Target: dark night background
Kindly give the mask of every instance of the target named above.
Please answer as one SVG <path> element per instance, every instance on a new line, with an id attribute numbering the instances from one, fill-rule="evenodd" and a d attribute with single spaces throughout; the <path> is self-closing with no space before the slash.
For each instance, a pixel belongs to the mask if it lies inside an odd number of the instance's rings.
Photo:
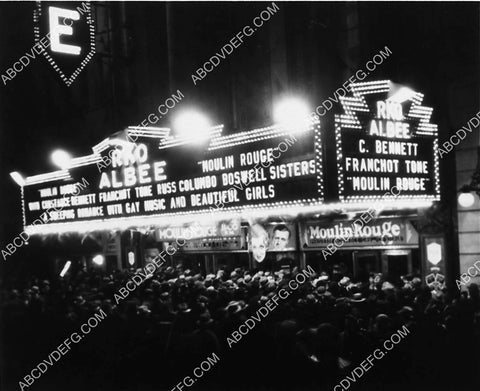
<path id="1" fill-rule="evenodd" d="M 180 89 L 186 98 L 178 105 L 197 107 L 204 111 L 214 124 L 225 124 L 226 134 L 272 124 L 272 106 L 278 96 L 288 92 L 304 96 L 313 109 L 319 105 L 379 51 L 387 47 L 394 53 L 368 77 L 365 81 L 388 79 L 425 93 L 424 104 L 434 108 L 432 122 L 439 124 L 440 142 L 444 141 L 467 121 L 479 109 L 479 30 L 480 8 L 479 3 L 425 2 L 277 2 L 279 12 L 194 87 L 191 75 L 270 3 L 236 2 L 169 3 L 153 2 L 96 2 L 91 4 L 96 26 L 96 54 L 69 88 L 41 55 L 12 80 L 0 86 L 0 136 L 1 158 L 0 178 L 1 204 L 0 242 L 2 248 L 22 231 L 20 191 L 9 175 L 12 170 L 31 175 L 52 171 L 50 152 L 60 147 L 75 156 L 90 154 L 92 146 L 113 133 L 140 122 L 172 93 Z M 3 75 L 34 44 L 33 19 L 34 2 L 1 2 L 0 7 L 0 71 Z M 449 154 L 441 162 L 442 204 L 452 220 L 451 226 L 444 228 L 451 234 L 455 231 L 456 177 L 462 170 L 456 167 L 455 154 Z M 40 260 L 30 247 L 24 247 L 0 263 L 0 282 L 27 269 L 34 271 L 41 268 Z M 341 109 L 337 105 L 322 121 L 328 152 L 333 157 L 333 114 Z M 155 126 L 170 126 L 169 117 L 175 113 L 175 108 Z M 458 251 L 455 241 L 449 244 L 450 255 Z"/>

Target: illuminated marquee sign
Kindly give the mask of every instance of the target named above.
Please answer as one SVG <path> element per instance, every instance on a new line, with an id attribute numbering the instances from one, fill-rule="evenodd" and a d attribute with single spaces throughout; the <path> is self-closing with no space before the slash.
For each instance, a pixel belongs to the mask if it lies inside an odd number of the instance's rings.
<path id="1" fill-rule="evenodd" d="M 212 221 L 211 223 L 201 222 L 203 223 L 197 222 L 185 224 L 180 226 L 174 225 L 163 226 L 155 231 L 155 239 L 158 241 L 172 241 L 178 238 L 198 239 L 199 238 L 216 238 L 241 237 L 241 222 L 239 217 L 235 219 L 219 221 Z"/>
<path id="2" fill-rule="evenodd" d="M 186 223 L 182 225 L 165 225 L 155 230 L 155 240 L 159 242 L 165 242 L 174 245 L 175 238 L 188 238 L 185 242 L 179 249 L 180 252 L 201 251 L 212 252 L 230 250 L 241 250 L 245 248 L 245 235 L 241 226 L 241 221 L 238 217 L 227 220 L 213 221 L 205 221 L 205 220 Z"/>
<path id="3" fill-rule="evenodd" d="M 223 125 L 211 128 L 210 138 L 200 145 L 194 140 L 169 136 L 169 129 L 145 130 L 130 127 L 120 136 L 105 140 L 93 148 L 94 154 L 74 159 L 69 169 L 27 178 L 24 188 L 24 218 L 26 227 L 43 216 L 45 223 L 38 225 L 41 229 L 52 224 L 64 224 L 65 230 L 77 230 L 76 222 L 96 221 L 95 229 L 131 226 L 148 226 L 153 224 L 152 217 L 189 216 L 193 213 L 203 213 L 202 224 L 215 213 L 228 211 L 234 213 L 247 209 L 305 206 L 321 203 L 323 199 L 323 181 L 320 136 L 320 126 L 317 120 L 300 133 L 290 134 L 286 129 L 276 126 L 222 136 Z M 74 183 L 86 183 L 75 195 Z M 135 144 L 126 140 L 133 137 L 137 140 Z M 224 236 L 228 227 L 221 227 Z M 178 226 L 174 219 L 170 224 Z"/>
<path id="4" fill-rule="evenodd" d="M 82 70 L 93 56 L 95 51 L 95 29 L 89 2 L 43 2 L 38 2 L 34 12 L 35 34 L 35 40 L 37 44 L 41 42 L 45 48 L 42 52 L 48 61 L 59 74 L 63 81 L 70 86 Z"/>
<path id="5" fill-rule="evenodd" d="M 395 186 L 400 192 L 397 198 L 410 199 L 439 200 L 440 195 L 438 150 L 438 134 L 437 125 L 429 123 L 433 108 L 422 106 L 423 95 L 404 87 L 396 87 L 389 81 L 377 81 L 350 85 L 354 96 L 341 98 L 344 114 L 335 116 L 335 125 L 339 198 L 341 202 L 353 202 L 365 199 L 380 199 Z"/>
<path id="6" fill-rule="evenodd" d="M 247 248 L 244 231 L 241 232 L 243 233 L 239 236 L 228 238 L 214 238 L 194 239 L 186 241 L 185 245 L 178 250 L 181 252 L 213 252 L 220 251 L 218 252 L 233 251 L 246 251 Z M 169 245 L 173 246 L 175 242 L 169 243 Z M 167 248 L 167 244 L 165 244 L 165 249 Z"/>
<path id="7" fill-rule="evenodd" d="M 310 221 L 303 224 L 301 228 L 302 247 L 306 249 L 310 248 L 314 249 L 323 248 L 333 243 L 337 243 L 341 248 L 350 249 L 365 248 L 410 247 L 414 248 L 418 247 L 419 239 L 417 231 L 408 220 L 397 218 L 378 218 L 367 224 L 363 225 L 357 224 L 353 225 L 353 220 L 339 220 L 328 222 L 322 222 Z"/>

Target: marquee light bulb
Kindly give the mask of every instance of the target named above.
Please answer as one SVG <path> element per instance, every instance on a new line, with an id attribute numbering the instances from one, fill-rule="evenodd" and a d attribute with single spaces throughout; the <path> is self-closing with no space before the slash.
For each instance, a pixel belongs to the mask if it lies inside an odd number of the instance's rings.
<path id="1" fill-rule="evenodd" d="M 290 97 L 282 100 L 275 105 L 273 116 L 275 122 L 282 126 L 295 132 L 305 130 L 311 123 L 311 116 L 307 103 L 300 99 L 294 97 Z"/>
<path id="2" fill-rule="evenodd" d="M 181 138 L 185 138 L 192 139 L 197 142 L 202 141 L 207 137 L 210 126 L 208 119 L 204 115 L 199 112 L 192 110 L 181 112 L 175 119 L 173 125 L 174 129 Z"/>
<path id="3" fill-rule="evenodd" d="M 51 155 L 51 161 L 57 166 L 62 169 L 66 169 L 70 167 L 71 159 L 71 155 L 66 152 L 62 150 L 59 149 L 54 151 Z"/>
<path id="4" fill-rule="evenodd" d="M 471 193 L 460 193 L 458 197 L 458 201 L 459 205 L 465 208 L 469 208 L 470 207 L 474 204 L 475 200 L 475 198 L 473 194 Z"/>

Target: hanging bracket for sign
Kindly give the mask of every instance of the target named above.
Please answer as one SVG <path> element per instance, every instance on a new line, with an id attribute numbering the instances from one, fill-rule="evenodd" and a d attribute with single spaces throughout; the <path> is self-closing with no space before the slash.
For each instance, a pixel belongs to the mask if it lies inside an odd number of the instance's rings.
<path id="1" fill-rule="evenodd" d="M 42 52 L 45 57 L 66 84 L 70 86 L 93 56 L 95 52 L 95 29 L 89 2 L 44 2 L 37 1 L 34 13 L 34 22 L 35 44 L 41 43 L 44 48 Z"/>
<path id="2" fill-rule="evenodd" d="M 388 80 L 351 84 L 352 96 L 340 97 L 344 113 L 335 117 L 335 126 L 339 199 L 342 202 L 354 202 L 392 197 L 413 200 L 440 200 L 438 142 L 438 132 L 437 125 L 430 122 L 433 109 L 422 105 L 423 94 L 414 91 L 407 87 L 397 85 Z M 391 193 L 391 189 L 395 190 L 395 197 Z"/>

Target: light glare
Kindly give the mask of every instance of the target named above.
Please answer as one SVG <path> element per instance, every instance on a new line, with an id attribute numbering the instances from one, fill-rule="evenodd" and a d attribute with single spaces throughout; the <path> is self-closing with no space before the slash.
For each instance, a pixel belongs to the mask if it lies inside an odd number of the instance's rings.
<path id="1" fill-rule="evenodd" d="M 390 97 L 387 99 L 390 101 L 401 103 L 411 99 L 416 93 L 416 92 L 411 89 L 407 87 L 402 87 Z"/>
<path id="2" fill-rule="evenodd" d="M 203 140 L 207 137 L 210 125 L 208 119 L 202 114 L 196 111 L 190 110 L 191 111 L 186 111 L 179 114 L 174 121 L 174 128 L 178 135 L 183 138 L 193 139 L 196 143 Z"/>
<path id="3" fill-rule="evenodd" d="M 61 272 L 60 273 L 60 277 L 62 277 L 63 278 L 65 274 L 66 274 L 69 269 L 71 265 L 71 261 L 67 261 L 64 266 Z"/>
<path id="4" fill-rule="evenodd" d="M 104 256 L 100 254 L 94 256 L 92 260 L 96 265 L 100 266 L 104 264 Z"/>
<path id="5" fill-rule="evenodd" d="M 460 193 L 458 197 L 458 201 L 459 205 L 465 208 L 469 208 L 470 207 L 474 204 L 475 200 L 475 198 L 473 194 L 471 193 Z"/>
<path id="6" fill-rule="evenodd" d="M 130 251 L 128 254 L 128 261 L 130 266 L 133 266 L 135 263 L 135 256 L 134 252 Z"/>
<path id="7" fill-rule="evenodd" d="M 71 160 L 71 155 L 66 152 L 62 150 L 55 150 L 51 155 L 51 161 L 57 166 L 62 169 L 66 169 L 69 168 Z"/>
<path id="8" fill-rule="evenodd" d="M 274 121 L 280 125 L 293 131 L 301 131 L 306 129 L 311 123 L 310 111 L 307 104 L 301 99 L 291 97 L 293 98 L 286 98 L 276 104 L 274 110 L 273 117 L 274 115 Z"/>
<path id="9" fill-rule="evenodd" d="M 11 178 L 20 186 L 23 187 L 25 184 L 25 180 L 21 174 L 19 172 L 15 171 L 10 173 Z"/>

